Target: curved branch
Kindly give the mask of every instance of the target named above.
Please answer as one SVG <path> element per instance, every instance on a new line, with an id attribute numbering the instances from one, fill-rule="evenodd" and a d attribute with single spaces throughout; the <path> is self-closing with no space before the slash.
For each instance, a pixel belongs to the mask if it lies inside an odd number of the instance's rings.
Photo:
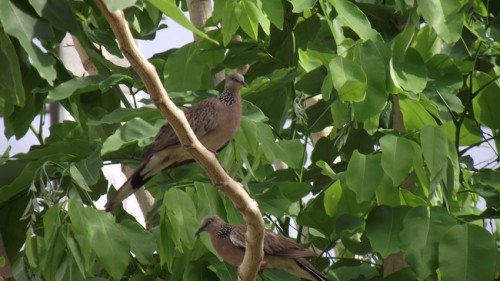
<path id="1" fill-rule="evenodd" d="M 94 0 L 97 6 L 110 24 L 122 51 L 134 70 L 138 73 L 155 105 L 162 114 L 168 120 L 182 144 L 205 171 L 213 183 L 217 187 L 229 197 L 235 206 L 243 215 L 247 225 L 246 243 L 247 245 L 244 259 L 239 268 L 239 280 L 255 280 L 263 255 L 264 222 L 257 204 L 245 191 L 241 184 L 229 177 L 214 154 L 206 149 L 195 136 L 184 114 L 169 98 L 153 65 L 148 62 L 140 52 L 133 38 L 122 11 L 110 12 L 101 0 Z"/>

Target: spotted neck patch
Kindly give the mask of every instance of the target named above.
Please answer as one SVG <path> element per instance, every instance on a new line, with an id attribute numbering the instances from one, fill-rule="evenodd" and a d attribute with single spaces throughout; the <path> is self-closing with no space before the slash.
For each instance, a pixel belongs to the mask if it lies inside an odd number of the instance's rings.
<path id="1" fill-rule="evenodd" d="M 217 237 L 220 238 L 229 238 L 232 228 L 230 225 L 226 224 L 224 224 L 219 230 L 217 233 Z"/>
<path id="2" fill-rule="evenodd" d="M 235 103 L 236 99 L 234 94 L 230 92 L 223 91 L 218 97 L 219 100 L 225 105 L 229 106 Z"/>

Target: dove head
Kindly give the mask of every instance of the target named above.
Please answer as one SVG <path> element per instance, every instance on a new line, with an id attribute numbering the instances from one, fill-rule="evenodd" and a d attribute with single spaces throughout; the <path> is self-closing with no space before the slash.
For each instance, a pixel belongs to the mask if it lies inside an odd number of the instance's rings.
<path id="1" fill-rule="evenodd" d="M 244 77 L 242 74 L 238 73 L 235 73 L 227 77 L 225 84 L 225 89 L 232 90 L 238 90 L 242 88 L 243 87 L 248 87 L 248 86 L 245 82 Z"/>
<path id="2" fill-rule="evenodd" d="M 225 223 L 220 217 L 213 215 L 212 216 L 208 216 L 203 219 L 201 223 L 199 228 L 195 234 L 198 237 L 200 233 L 204 231 L 210 232 L 216 230 L 218 230 L 221 226 L 225 224 Z"/>

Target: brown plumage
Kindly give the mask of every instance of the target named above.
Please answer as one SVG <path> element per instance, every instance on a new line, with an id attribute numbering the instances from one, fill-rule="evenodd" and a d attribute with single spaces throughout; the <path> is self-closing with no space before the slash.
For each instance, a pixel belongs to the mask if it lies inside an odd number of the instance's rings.
<path id="1" fill-rule="evenodd" d="M 264 260 L 260 269 L 269 268 L 278 268 L 304 279 L 316 281 L 326 281 L 329 280 L 306 260 L 317 256 L 317 254 L 309 249 L 305 249 L 293 241 L 266 229 L 264 239 Z M 246 245 L 245 241 L 246 233 L 246 225 L 231 226 L 217 216 L 209 216 L 204 218 L 196 234 L 197 236 L 204 231 L 208 232 L 213 246 L 222 259 L 228 263 L 235 266 L 239 266 L 243 260 Z"/>
<path id="2" fill-rule="evenodd" d="M 240 89 L 246 85 L 244 78 L 241 74 L 236 73 L 227 77 L 223 91 L 219 96 L 210 98 L 188 108 L 184 112 L 187 119 L 196 136 L 207 149 L 215 152 L 223 148 L 233 137 L 240 125 L 241 115 L 241 104 Z M 156 136 L 149 150 L 145 153 L 143 161 L 139 167 L 127 180 L 106 204 L 105 208 L 108 212 L 133 193 L 159 172 L 193 161 L 192 157 L 189 152 L 182 147 L 175 133 L 170 124 L 165 124 L 160 130 Z"/>

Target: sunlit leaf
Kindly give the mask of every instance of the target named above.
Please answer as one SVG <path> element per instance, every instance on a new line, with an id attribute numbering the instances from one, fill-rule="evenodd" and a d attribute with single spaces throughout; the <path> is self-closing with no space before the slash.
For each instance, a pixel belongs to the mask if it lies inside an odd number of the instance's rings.
<path id="1" fill-rule="evenodd" d="M 495 241 L 493 237 L 488 231 L 481 227 L 473 224 L 456 225 L 444 234 L 440 242 L 439 249 L 439 265 L 443 278 L 447 280 L 469 281 L 492 280 L 498 273 L 498 253 Z"/>

